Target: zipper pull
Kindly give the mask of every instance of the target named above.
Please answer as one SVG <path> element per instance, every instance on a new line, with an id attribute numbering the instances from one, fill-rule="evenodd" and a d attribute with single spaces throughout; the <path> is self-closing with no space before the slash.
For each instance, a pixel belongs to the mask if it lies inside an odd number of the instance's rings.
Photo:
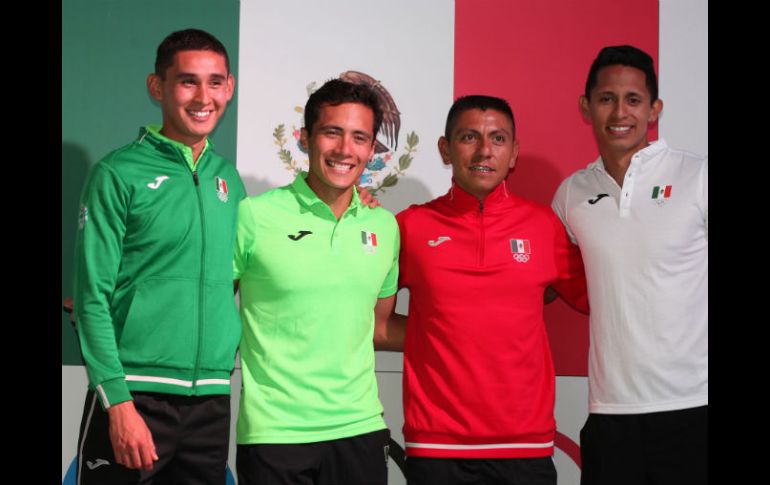
<path id="1" fill-rule="evenodd" d="M 484 207 L 483 201 L 479 201 L 480 207 L 480 213 L 483 213 Z"/>
<path id="2" fill-rule="evenodd" d="M 192 173 L 195 185 L 197 186 L 199 185 L 199 181 L 197 173 L 197 171 L 193 171 L 193 173 Z"/>

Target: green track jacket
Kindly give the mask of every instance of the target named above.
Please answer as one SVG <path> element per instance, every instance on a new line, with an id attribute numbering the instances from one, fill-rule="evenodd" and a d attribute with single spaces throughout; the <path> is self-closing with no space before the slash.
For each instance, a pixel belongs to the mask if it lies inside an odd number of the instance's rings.
<path id="1" fill-rule="evenodd" d="M 75 312 L 79 337 L 91 388 L 96 391 L 104 408 L 132 399 L 129 390 L 185 395 L 230 394 L 229 383 L 242 328 L 233 295 L 232 262 L 238 204 L 245 195 L 244 186 L 233 164 L 215 153 L 208 143 L 192 171 L 191 149 L 159 135 L 157 126 L 141 128 L 138 140 L 110 153 L 93 168 L 82 193 L 75 259 Z"/>

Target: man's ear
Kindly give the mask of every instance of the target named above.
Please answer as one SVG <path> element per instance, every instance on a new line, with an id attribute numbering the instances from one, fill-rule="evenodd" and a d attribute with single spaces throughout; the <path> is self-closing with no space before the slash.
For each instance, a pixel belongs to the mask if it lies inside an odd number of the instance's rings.
<path id="1" fill-rule="evenodd" d="M 227 80 L 227 86 L 228 90 L 227 101 L 231 100 L 233 96 L 235 87 L 235 79 L 233 75 L 229 73 Z"/>
<path id="2" fill-rule="evenodd" d="M 154 73 L 150 73 L 147 77 L 146 83 L 149 94 L 157 101 L 162 101 L 162 81 L 158 75 Z"/>
<path id="3" fill-rule="evenodd" d="M 590 111 L 590 100 L 584 95 L 579 96 L 579 108 L 581 113 L 583 117 L 586 121 L 591 122 Z"/>
<path id="4" fill-rule="evenodd" d="M 650 123 L 657 121 L 663 108 L 663 102 L 660 98 L 652 103 L 652 107 L 651 114 L 649 120 Z"/>
<path id="5" fill-rule="evenodd" d="M 304 128 L 301 128 L 300 137 L 299 142 L 300 140 L 300 144 L 305 152 L 308 152 L 309 138 L 309 134 L 306 128 L 302 127 Z"/>
<path id="6" fill-rule="evenodd" d="M 509 169 L 513 169 L 515 166 L 519 151 L 519 144 L 518 140 L 514 140 L 513 145 L 512 155 L 510 160 L 509 163 Z"/>
<path id="7" fill-rule="evenodd" d="M 449 142 L 443 135 L 439 139 L 437 144 L 440 155 L 445 165 L 451 165 L 451 160 L 449 156 L 448 148 Z"/>

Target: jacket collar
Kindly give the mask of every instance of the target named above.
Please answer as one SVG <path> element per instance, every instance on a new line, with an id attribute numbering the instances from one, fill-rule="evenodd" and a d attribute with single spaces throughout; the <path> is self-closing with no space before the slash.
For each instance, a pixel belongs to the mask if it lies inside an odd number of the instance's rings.
<path id="1" fill-rule="evenodd" d="M 192 148 L 177 141 L 171 139 L 159 133 L 163 126 L 152 124 L 148 124 L 140 129 L 138 141 L 140 143 L 147 141 L 151 143 L 157 148 L 167 152 L 180 154 L 192 171 L 196 170 L 196 164 L 193 160 L 192 155 Z M 199 162 L 202 161 L 205 154 L 211 147 L 213 150 L 213 144 L 207 139 L 204 147 L 198 159 Z"/>
<path id="2" fill-rule="evenodd" d="M 336 220 L 336 218 L 328 205 L 318 197 L 315 193 L 309 186 L 306 181 L 308 174 L 307 172 L 299 172 L 291 186 L 301 204 L 316 214 L 323 217 L 329 216 Z M 354 185 L 353 190 L 353 195 L 350 204 L 343 215 L 350 213 L 356 214 L 362 206 L 357 190 Z"/>
<path id="3" fill-rule="evenodd" d="M 660 153 L 669 147 L 663 138 L 659 138 L 659 139 L 650 143 L 644 148 L 635 153 L 632 159 L 631 165 L 638 167 L 643 167 L 649 161 L 653 159 Z M 607 172 L 603 159 L 599 156 L 595 162 L 588 167 L 604 172 Z"/>
<path id="4" fill-rule="evenodd" d="M 508 192 L 505 179 L 481 202 L 474 196 L 470 194 L 456 184 L 454 178 L 452 180 L 452 186 L 446 196 L 446 200 L 449 205 L 461 212 L 475 211 L 479 211 L 483 203 L 483 211 L 494 210 L 499 207 L 509 204 L 513 202 L 513 195 Z"/>

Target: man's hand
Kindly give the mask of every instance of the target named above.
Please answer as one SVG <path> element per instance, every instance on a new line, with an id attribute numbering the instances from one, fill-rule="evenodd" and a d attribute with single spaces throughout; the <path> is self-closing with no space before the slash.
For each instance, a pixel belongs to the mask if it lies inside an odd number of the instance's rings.
<path id="1" fill-rule="evenodd" d="M 133 401 L 127 401 L 114 405 L 108 409 L 110 425 L 109 432 L 116 462 L 130 469 L 137 469 L 152 470 L 154 461 L 158 459 L 151 433 L 144 420 L 136 410 Z"/>
<path id="2" fill-rule="evenodd" d="M 371 194 L 366 188 L 357 186 L 356 188 L 359 194 L 359 197 L 362 204 L 367 206 L 372 209 L 377 207 L 381 205 L 378 199 Z"/>
<path id="3" fill-rule="evenodd" d="M 63 311 L 70 314 L 70 319 L 73 324 L 75 323 L 74 304 L 73 298 L 72 297 L 68 297 L 64 299 L 62 303 L 63 307 Z"/>

